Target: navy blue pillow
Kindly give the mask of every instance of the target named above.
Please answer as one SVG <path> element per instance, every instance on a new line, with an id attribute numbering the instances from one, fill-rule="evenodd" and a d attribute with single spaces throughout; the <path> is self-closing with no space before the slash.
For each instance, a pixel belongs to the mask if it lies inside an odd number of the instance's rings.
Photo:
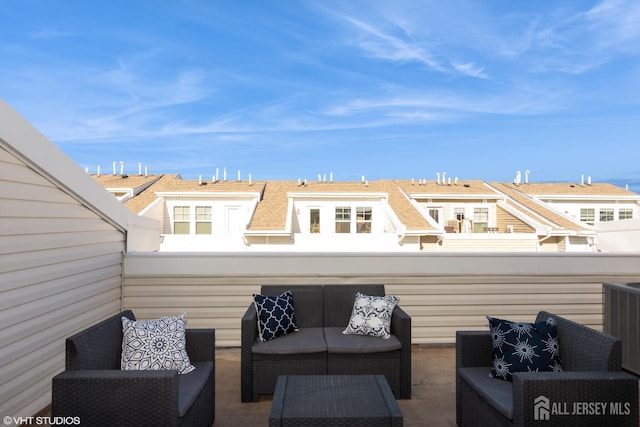
<path id="1" fill-rule="evenodd" d="M 491 317 L 487 317 L 490 328 L 493 347 L 493 363 L 490 374 L 491 377 L 508 381 L 512 381 L 512 373 L 519 372 L 561 371 L 559 342 L 554 318 L 550 317 L 546 322 L 531 323 L 515 322 Z"/>
<path id="2" fill-rule="evenodd" d="M 298 330 L 298 326 L 295 318 L 293 300 L 293 296 L 290 290 L 279 296 L 266 296 L 258 294 L 253 294 L 254 303 L 258 314 L 258 328 L 260 339 L 265 342 L 275 338 Z"/>

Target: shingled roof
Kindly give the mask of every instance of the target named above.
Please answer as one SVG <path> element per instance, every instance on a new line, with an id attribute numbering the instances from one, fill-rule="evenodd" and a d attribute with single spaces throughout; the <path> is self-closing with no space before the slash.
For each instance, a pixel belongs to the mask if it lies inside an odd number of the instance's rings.
<path id="1" fill-rule="evenodd" d="M 258 205 L 249 227 L 249 231 L 278 230 L 284 230 L 287 226 L 289 202 L 289 194 L 307 193 L 326 196 L 351 194 L 355 196 L 370 193 L 385 194 L 388 198 L 388 203 L 399 219 L 408 231 L 435 230 L 395 183 L 389 180 L 366 182 L 331 182 L 319 181 L 309 182 L 305 185 L 292 181 L 267 181 L 262 200 Z"/>
<path id="2" fill-rule="evenodd" d="M 557 211 L 551 208 L 546 207 L 542 203 L 523 193 L 518 185 L 493 182 L 489 184 L 500 192 L 508 196 L 507 202 L 521 209 L 523 207 L 538 216 L 538 218 L 543 220 L 555 230 L 593 231 L 593 229 L 585 224 L 571 219 L 561 214 Z"/>

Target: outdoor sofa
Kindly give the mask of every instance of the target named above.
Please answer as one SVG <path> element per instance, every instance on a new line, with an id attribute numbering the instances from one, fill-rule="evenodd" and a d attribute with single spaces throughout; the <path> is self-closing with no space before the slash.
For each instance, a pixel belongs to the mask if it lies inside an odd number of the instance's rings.
<path id="1" fill-rule="evenodd" d="M 621 370 L 621 342 L 616 338 L 542 310 L 537 316 L 536 322 L 544 322 L 551 317 L 555 319 L 559 343 L 562 372 L 530 372 L 514 373 L 512 382 L 490 377 L 489 373 L 492 365 L 492 338 L 489 331 L 458 331 L 456 335 L 456 402 L 457 424 L 461 426 L 588 426 L 638 426 L 638 378 Z"/>
<path id="2" fill-rule="evenodd" d="M 242 402 L 257 401 L 260 394 L 273 394 L 278 376 L 283 375 L 349 375 L 376 374 L 385 376 L 396 398 L 407 399 L 411 398 L 411 318 L 396 304 L 391 321 L 391 339 L 386 339 L 357 335 L 346 335 L 342 333 L 350 320 L 356 293 L 374 296 L 385 296 L 385 285 L 339 285 L 262 285 L 260 294 L 276 296 L 291 290 L 299 331 L 264 342 L 258 338 L 258 316 L 254 303 L 249 306 L 241 321 L 241 398 Z"/>
<path id="3" fill-rule="evenodd" d="M 215 329 L 186 329 L 186 350 L 195 371 L 180 375 L 177 370 L 121 370 L 121 354 L 123 342 L 123 329 L 122 316 L 135 321 L 134 313 L 127 310 L 98 323 L 66 339 L 66 370 L 53 378 L 52 389 L 52 417 L 72 417 L 82 425 L 113 427 L 118 426 L 212 426 L 215 415 Z"/>

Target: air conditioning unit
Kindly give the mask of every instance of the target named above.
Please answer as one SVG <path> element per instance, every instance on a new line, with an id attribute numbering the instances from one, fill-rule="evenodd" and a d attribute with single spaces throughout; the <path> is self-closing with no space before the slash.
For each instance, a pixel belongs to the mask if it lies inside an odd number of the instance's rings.
<path id="1" fill-rule="evenodd" d="M 623 368 L 636 374 L 640 374 L 640 283 L 603 283 L 603 332 L 621 339 L 622 346 L 622 364 Z"/>

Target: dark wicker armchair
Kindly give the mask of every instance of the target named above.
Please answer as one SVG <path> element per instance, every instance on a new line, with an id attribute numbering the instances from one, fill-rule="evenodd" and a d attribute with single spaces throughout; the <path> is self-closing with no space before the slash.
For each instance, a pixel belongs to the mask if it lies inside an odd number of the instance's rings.
<path id="1" fill-rule="evenodd" d="M 258 339 L 257 314 L 253 303 L 249 306 L 242 319 L 241 356 L 241 398 L 243 402 L 257 401 L 259 394 L 273 394 L 278 375 L 315 375 L 376 374 L 385 376 L 396 398 L 407 399 L 411 398 L 411 318 L 398 305 L 394 309 L 391 322 L 393 340 L 342 334 L 351 316 L 355 294 L 359 292 L 369 295 L 385 296 L 385 285 L 270 285 L 260 288 L 263 295 L 279 295 L 288 290 L 293 292 L 295 314 L 301 331 L 263 343 Z"/>
<path id="2" fill-rule="evenodd" d="M 489 331 L 458 331 L 456 337 L 456 388 L 457 422 L 459 426 L 528 426 L 533 425 L 556 426 L 638 426 L 638 378 L 621 370 L 621 345 L 618 339 L 550 313 L 539 312 L 537 322 L 552 316 L 556 319 L 563 372 L 537 372 L 513 373 L 513 383 L 489 377 L 492 358 L 492 341 Z"/>
<path id="3" fill-rule="evenodd" d="M 81 425 L 100 426 L 212 426 L 215 415 L 215 329 L 186 329 L 186 347 L 191 363 L 197 368 L 192 372 L 180 376 L 176 370 L 155 371 L 120 370 L 120 360 L 123 335 L 121 317 L 136 320 L 131 311 L 124 311 L 68 338 L 66 342 L 66 370 L 53 378 L 52 387 L 52 417 L 79 417 Z"/>

